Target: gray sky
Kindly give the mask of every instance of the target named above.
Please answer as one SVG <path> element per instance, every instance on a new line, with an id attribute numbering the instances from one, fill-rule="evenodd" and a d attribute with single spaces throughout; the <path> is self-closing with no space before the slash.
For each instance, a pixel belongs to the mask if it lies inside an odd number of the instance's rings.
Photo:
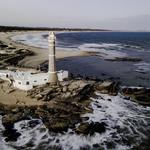
<path id="1" fill-rule="evenodd" d="M 59 27 L 71 27 L 92 28 L 105 28 L 109 29 L 138 30 L 150 30 L 150 0 L 0 0 L 0 25 L 7 25 L 30 26 L 36 26 Z"/>

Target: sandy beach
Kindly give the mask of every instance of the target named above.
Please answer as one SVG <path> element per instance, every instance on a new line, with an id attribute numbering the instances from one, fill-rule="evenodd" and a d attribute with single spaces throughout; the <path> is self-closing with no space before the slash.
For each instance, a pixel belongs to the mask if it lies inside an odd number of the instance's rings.
<path id="1" fill-rule="evenodd" d="M 35 68 L 40 64 L 48 60 L 48 50 L 46 49 L 39 48 L 26 45 L 11 40 L 11 37 L 18 35 L 25 34 L 30 33 L 28 34 L 35 33 L 40 33 L 40 31 L 29 31 L 25 32 L 0 32 L 0 41 L 2 41 L 8 45 L 14 46 L 17 49 L 26 49 L 30 51 L 34 52 L 35 55 L 34 56 L 30 56 L 25 58 L 19 62 L 19 65 L 23 67 L 30 68 Z M 87 52 L 80 51 L 68 50 L 70 51 L 60 48 L 56 48 L 56 58 L 59 59 L 68 57 L 79 56 L 86 56 L 90 54 Z"/>
<path id="2" fill-rule="evenodd" d="M 0 32 L 0 41 L 4 42 L 6 45 L 11 46 L 18 50 L 21 49 L 26 49 L 34 53 L 34 55 L 32 56 L 28 56 L 21 60 L 18 64 L 19 64 L 19 68 L 17 67 L 19 69 L 24 70 L 32 68 L 34 69 L 40 64 L 48 60 L 48 50 L 40 48 L 30 46 L 20 43 L 13 41 L 12 41 L 11 37 L 18 35 L 25 34 L 30 33 L 28 34 L 35 33 L 40 33 L 40 31 L 28 31 L 24 32 Z M 4 84 L 0 84 L 0 103 L 2 103 L 8 105 L 29 105 L 42 105 L 42 103 L 41 102 L 31 98 L 27 96 L 26 92 L 15 89 L 13 92 L 9 92 L 7 91 L 11 90 L 8 85 L 10 83 L 2 83 Z M 87 52 L 77 51 L 69 51 L 62 49 L 58 48 L 60 49 L 56 49 L 56 58 L 58 59 L 75 56 L 87 56 L 88 54 Z"/>
<path id="3" fill-rule="evenodd" d="M 88 1 L 74 0 L 44 0 L 0 0 L 0 150 L 150 150 L 150 0 L 116 0 L 112 1 L 102 0 Z"/>

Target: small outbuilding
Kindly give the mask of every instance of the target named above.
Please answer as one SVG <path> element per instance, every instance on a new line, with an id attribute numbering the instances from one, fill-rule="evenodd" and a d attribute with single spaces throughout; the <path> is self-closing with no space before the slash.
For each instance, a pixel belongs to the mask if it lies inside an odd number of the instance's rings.
<path id="1" fill-rule="evenodd" d="M 28 71 L 24 72 L 20 71 L 0 70 L 0 78 L 4 80 L 7 80 L 16 88 L 27 91 L 31 89 L 36 86 L 43 85 L 47 83 L 55 83 L 60 82 L 69 77 L 69 75 L 68 71 L 63 71 L 65 70 L 58 71 L 56 70 L 55 53 L 55 47 L 56 37 L 54 33 L 50 31 L 48 40 L 49 42 L 49 65 L 48 72 L 46 73 L 41 73 L 43 72 L 33 73 Z"/>
<path id="2" fill-rule="evenodd" d="M 29 72 L 17 71 L 1 70 L 0 71 L 0 78 L 4 80 L 6 80 L 10 82 L 12 82 L 13 86 L 16 88 L 27 91 L 31 89 L 36 86 L 43 85 L 47 83 L 49 83 L 49 73 L 35 73 Z M 68 78 L 69 75 L 68 71 L 67 71 L 62 70 L 57 72 L 58 80 L 59 81 L 61 82 L 62 81 Z"/>

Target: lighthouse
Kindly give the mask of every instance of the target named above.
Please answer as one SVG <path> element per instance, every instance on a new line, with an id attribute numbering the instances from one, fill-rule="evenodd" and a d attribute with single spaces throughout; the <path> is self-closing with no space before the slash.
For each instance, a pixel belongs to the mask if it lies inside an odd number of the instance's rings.
<path id="1" fill-rule="evenodd" d="M 48 83 L 57 84 L 58 82 L 62 82 L 69 78 L 69 72 L 65 70 L 62 70 L 56 71 L 55 60 L 55 47 L 56 37 L 54 33 L 50 31 L 48 39 L 49 53 L 49 65 L 48 72 L 45 73 L 41 72 L 22 71 L 16 70 L 18 71 L 4 70 L 0 70 L 0 79 L 8 81 L 11 81 L 13 78 L 13 86 L 21 90 L 27 91 L 33 89 L 34 87 L 44 85 Z"/>
<path id="2" fill-rule="evenodd" d="M 55 32 L 49 32 L 48 43 L 49 41 L 49 71 L 48 69 L 49 77 L 49 83 L 57 83 L 58 82 L 58 78 L 56 68 L 55 59 L 56 61 L 55 54 L 55 49 L 56 37 L 54 33 Z"/>

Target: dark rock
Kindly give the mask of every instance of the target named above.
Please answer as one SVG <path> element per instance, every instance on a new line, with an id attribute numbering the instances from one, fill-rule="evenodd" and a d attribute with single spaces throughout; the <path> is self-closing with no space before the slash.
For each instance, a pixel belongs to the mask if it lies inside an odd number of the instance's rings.
<path id="1" fill-rule="evenodd" d="M 28 122 L 28 127 L 33 128 L 39 124 L 39 120 L 32 120 Z"/>
<path id="2" fill-rule="evenodd" d="M 0 84 L 4 83 L 4 80 L 0 79 Z"/>
<path id="3" fill-rule="evenodd" d="M 8 45 L 4 44 L 0 44 L 0 48 L 2 48 L 3 49 L 8 47 Z"/>
<path id="4" fill-rule="evenodd" d="M 7 128 L 7 126 L 11 126 L 16 122 L 20 120 L 21 120 L 22 116 L 22 113 L 18 113 L 14 114 L 8 114 L 4 116 L 3 115 L 2 122 L 5 128 Z"/>
<path id="5" fill-rule="evenodd" d="M 127 95 L 128 100 L 130 96 L 131 101 L 132 100 L 135 101 L 140 104 L 143 105 L 150 106 L 150 89 L 142 88 L 124 88 L 123 87 L 122 92 L 126 97 Z"/>
<path id="6" fill-rule="evenodd" d="M 39 143 L 35 150 L 65 150 L 61 148 L 61 146 L 57 144 L 57 145 L 52 145 L 50 146 L 49 142 L 41 142 L 40 144 Z M 28 150 L 31 150 L 27 147 L 28 148 Z M 27 145 L 26 145 L 27 146 Z M 32 148 L 31 149 L 32 149 Z"/>
<path id="7" fill-rule="evenodd" d="M 104 82 L 95 84 L 95 90 L 97 90 L 104 94 L 117 95 L 119 90 L 119 82 L 105 81 Z"/>
<path id="8" fill-rule="evenodd" d="M 3 136 L 7 138 L 5 140 L 6 142 L 11 141 L 17 141 L 17 139 L 21 134 L 16 131 L 18 130 L 14 129 L 14 123 L 18 121 L 18 116 L 19 118 L 20 114 L 19 115 L 15 114 L 17 115 L 12 114 L 9 114 L 5 115 L 2 119 L 2 124 L 4 125 L 5 129 L 3 132 Z"/>
<path id="9" fill-rule="evenodd" d="M 18 138 L 21 134 L 19 132 L 18 133 L 16 129 L 9 127 L 11 128 L 6 128 L 6 130 L 4 130 L 3 135 L 5 138 L 6 136 L 5 141 L 7 142 L 12 141 L 13 142 L 17 141 Z"/>
<path id="10" fill-rule="evenodd" d="M 7 106 L 4 105 L 4 107 L 0 106 L 0 110 L 3 111 L 2 123 L 6 130 L 6 128 L 8 128 L 13 127 L 14 123 L 18 122 L 19 121 L 26 119 L 30 119 L 29 115 L 30 116 L 31 114 L 31 117 L 34 113 L 34 111 L 31 105 L 30 108 L 22 106 L 14 107 L 16 106 L 9 106 L 5 105 Z"/>
<path id="11" fill-rule="evenodd" d="M 85 146 L 80 147 L 80 150 L 91 150 L 91 147 L 89 145 L 85 145 Z"/>
<path id="12" fill-rule="evenodd" d="M 63 118 L 63 120 L 59 119 L 54 119 L 50 121 L 49 122 L 49 128 L 48 126 L 49 130 L 49 131 L 57 133 L 66 132 L 68 131 L 69 125 L 69 121 L 68 120 L 64 120 Z"/>
<path id="13" fill-rule="evenodd" d="M 89 120 L 89 117 L 82 117 L 82 121 L 84 122 Z"/>
<path id="14" fill-rule="evenodd" d="M 43 105 L 39 106 L 16 106 L 12 107 L 4 106 L 0 107 L 0 109 L 4 115 L 2 119 L 3 124 L 7 129 L 7 126 L 13 126 L 15 122 L 21 121 L 23 119 L 30 119 L 30 117 L 35 118 L 40 118 L 48 129 L 50 130 L 48 131 L 59 133 L 67 132 L 69 128 L 74 129 L 76 124 L 81 122 L 83 121 L 81 117 L 81 115 L 87 113 L 92 112 L 92 108 L 89 108 L 91 100 L 90 99 L 90 95 L 94 93 L 94 89 L 93 85 L 94 81 L 76 80 L 72 80 L 70 81 L 60 82 L 60 84 L 56 85 L 51 85 L 47 84 L 43 86 L 39 86 L 29 91 L 28 90 L 27 96 L 29 96 L 33 98 L 36 98 L 43 101 Z M 28 126 L 32 128 L 38 124 L 38 120 L 37 122 L 33 121 L 29 121 L 29 122 Z M 89 118 L 84 118 L 87 119 Z"/>
<path id="15" fill-rule="evenodd" d="M 9 46 L 7 49 L 12 50 L 16 48 L 10 45 Z"/>
<path id="16" fill-rule="evenodd" d="M 13 112 L 11 113 L 15 113 L 14 114 L 19 112 L 19 108 L 17 107 L 15 109 L 14 107 L 11 111 Z"/>
<path id="17" fill-rule="evenodd" d="M 106 60 L 113 61 L 123 61 L 136 62 L 142 61 L 142 59 L 141 58 L 131 57 L 126 57 L 120 58 L 116 57 L 115 59 L 108 59 Z"/>
<path id="18" fill-rule="evenodd" d="M 82 100 L 87 98 L 90 94 L 94 92 L 93 89 L 93 81 L 76 80 L 72 80 L 70 81 L 66 81 L 62 82 L 61 81 L 59 85 L 46 85 L 42 87 L 37 87 L 29 91 L 28 92 L 28 96 L 32 97 L 33 98 L 37 98 L 39 100 L 50 101 L 55 100 L 76 99 L 76 101 Z"/>
<path id="19" fill-rule="evenodd" d="M 76 128 L 76 133 L 80 134 L 89 135 L 93 135 L 96 131 L 98 133 L 102 133 L 106 131 L 106 126 L 107 126 L 104 122 L 98 123 L 100 122 L 94 122 L 96 123 L 92 122 L 90 123 L 81 123 L 77 129 Z"/>

